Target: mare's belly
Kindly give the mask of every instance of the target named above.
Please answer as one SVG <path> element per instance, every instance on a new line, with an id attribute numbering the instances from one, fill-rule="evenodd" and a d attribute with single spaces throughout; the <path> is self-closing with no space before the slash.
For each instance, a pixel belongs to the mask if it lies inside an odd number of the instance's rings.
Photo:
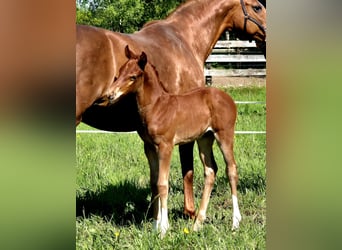
<path id="1" fill-rule="evenodd" d="M 108 107 L 96 106 L 97 105 L 92 106 L 86 110 L 82 117 L 82 122 L 101 130 L 121 132 L 135 131 L 141 126 L 141 122 L 137 107 L 135 95 L 128 95 L 120 100 L 120 101 L 115 104 Z"/>

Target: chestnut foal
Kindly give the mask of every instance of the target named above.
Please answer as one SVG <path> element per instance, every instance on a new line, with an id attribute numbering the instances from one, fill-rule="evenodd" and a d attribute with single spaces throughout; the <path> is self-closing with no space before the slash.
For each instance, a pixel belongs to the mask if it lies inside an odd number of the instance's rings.
<path id="1" fill-rule="evenodd" d="M 205 184 L 199 210 L 193 228 L 196 231 L 200 229 L 206 217 L 206 213 L 217 170 L 217 166 L 212 155 L 212 146 L 215 138 L 216 139 L 226 162 L 226 173 L 229 179 L 233 204 L 233 222 L 232 229 L 238 228 L 241 217 L 238 205 L 237 192 L 238 173 L 233 154 L 234 129 L 237 113 L 236 105 L 229 95 L 215 88 L 198 88 L 183 95 L 172 95 L 167 93 L 159 82 L 157 71 L 147 60 L 147 55 L 143 51 L 140 56 L 135 54 L 126 46 L 125 51 L 128 61 L 120 68 L 118 79 L 110 86 L 108 94 L 109 103 L 114 103 L 122 96 L 135 91 L 140 115 L 145 128 L 138 132 L 145 144 L 145 150 L 150 166 L 150 171 L 153 207 L 154 229 L 162 231 L 160 236 L 164 236 L 169 226 L 167 210 L 168 184 L 171 156 L 174 145 L 197 140 L 199 149 L 200 157 L 204 167 Z"/>

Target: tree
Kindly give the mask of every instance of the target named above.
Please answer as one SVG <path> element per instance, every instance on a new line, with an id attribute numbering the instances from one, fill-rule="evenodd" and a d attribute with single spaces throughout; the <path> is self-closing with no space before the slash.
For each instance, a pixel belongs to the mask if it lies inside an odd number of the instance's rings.
<path id="1" fill-rule="evenodd" d="M 169 14 L 179 5 L 183 2 L 186 2 L 183 0 L 145 0 L 145 14 L 149 19 L 146 21 L 154 20 L 158 20 L 163 19 Z"/>
<path id="2" fill-rule="evenodd" d="M 131 33 L 138 30 L 147 22 L 151 20 L 157 20 L 165 18 L 168 14 L 182 2 L 182 0 L 77 0 L 76 9 L 76 23 L 81 24 L 86 24 L 104 28 L 107 29 L 127 33 Z"/>

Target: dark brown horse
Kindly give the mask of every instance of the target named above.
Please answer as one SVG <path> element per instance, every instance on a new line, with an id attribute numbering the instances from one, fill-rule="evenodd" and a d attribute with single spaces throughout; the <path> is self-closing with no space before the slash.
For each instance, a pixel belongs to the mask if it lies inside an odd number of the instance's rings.
<path id="1" fill-rule="evenodd" d="M 245 38 L 256 40 L 259 45 L 266 41 L 266 9 L 256 0 L 190 0 L 180 6 L 165 19 L 148 23 L 138 32 L 131 34 L 124 34 L 88 26 L 77 26 L 76 57 L 76 126 L 81 121 L 99 129 L 111 131 L 137 131 L 141 125 L 134 95 L 128 95 L 117 103 L 108 107 L 92 105 L 97 99 L 106 93 L 108 87 L 118 74 L 118 69 L 125 63 L 124 47 L 128 44 L 133 51 L 137 53 L 145 51 L 151 63 L 156 66 L 161 81 L 166 91 L 175 94 L 185 92 L 197 87 L 205 85 L 204 78 L 204 63 L 221 34 L 225 30 L 234 31 Z M 193 190 L 193 142 L 179 146 L 184 186 L 184 212 L 192 217 L 195 213 Z"/>
<path id="2" fill-rule="evenodd" d="M 214 139 L 216 139 L 226 162 L 226 173 L 230 184 L 233 203 L 233 229 L 238 228 L 241 217 L 238 205 L 237 192 L 238 175 L 233 152 L 234 130 L 237 113 L 236 105 L 231 97 L 224 92 L 215 88 L 198 88 L 183 94 L 177 95 L 167 93 L 159 80 L 158 74 L 153 66 L 147 62 L 147 56 L 143 51 L 140 56 L 130 52 L 128 45 L 125 50 L 128 61 L 120 68 L 118 79 L 109 89 L 109 99 L 112 104 L 129 93 L 135 93 L 139 112 L 143 125 L 142 129 L 137 131 L 144 141 L 145 148 L 149 148 L 147 156 L 150 166 L 153 208 L 155 229 L 160 229 L 163 237 L 169 226 L 167 212 L 168 182 L 171 157 L 174 145 L 185 143 L 196 140 L 198 144 L 200 157 L 204 167 L 205 179 L 205 184 L 198 214 L 193 229 L 198 231 L 206 217 L 206 212 L 218 167 L 211 156 Z"/>

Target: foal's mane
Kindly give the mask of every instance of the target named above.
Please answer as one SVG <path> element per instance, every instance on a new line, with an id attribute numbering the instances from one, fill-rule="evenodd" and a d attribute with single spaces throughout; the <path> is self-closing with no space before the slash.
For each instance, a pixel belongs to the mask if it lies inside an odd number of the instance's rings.
<path id="1" fill-rule="evenodd" d="M 146 70 L 150 70 L 154 71 L 152 73 L 154 72 L 156 79 L 157 80 L 159 85 L 161 85 L 162 88 L 164 92 L 168 92 L 167 91 L 159 77 L 159 73 L 155 66 L 151 63 L 150 63 L 147 58 L 147 63 L 144 70 L 142 70 L 146 73 L 150 73 Z M 132 59 L 137 61 L 138 65 L 139 63 L 139 58 L 140 58 L 139 56 L 135 54 L 131 54 L 131 57 L 128 59 L 130 60 Z M 149 66 L 151 67 L 149 68 L 145 68 Z M 146 75 L 149 76 L 149 74 Z M 143 51 L 142 53 L 144 53 Z"/>
<path id="2" fill-rule="evenodd" d="M 155 73 L 155 75 L 159 85 L 161 86 L 164 92 L 167 92 L 166 87 L 165 89 L 164 85 L 161 80 L 160 80 L 158 71 L 154 65 L 152 63 L 148 62 L 147 61 L 147 65 L 150 65 L 151 67 L 151 71 L 152 69 Z M 146 70 L 145 71 L 146 73 Z"/>

